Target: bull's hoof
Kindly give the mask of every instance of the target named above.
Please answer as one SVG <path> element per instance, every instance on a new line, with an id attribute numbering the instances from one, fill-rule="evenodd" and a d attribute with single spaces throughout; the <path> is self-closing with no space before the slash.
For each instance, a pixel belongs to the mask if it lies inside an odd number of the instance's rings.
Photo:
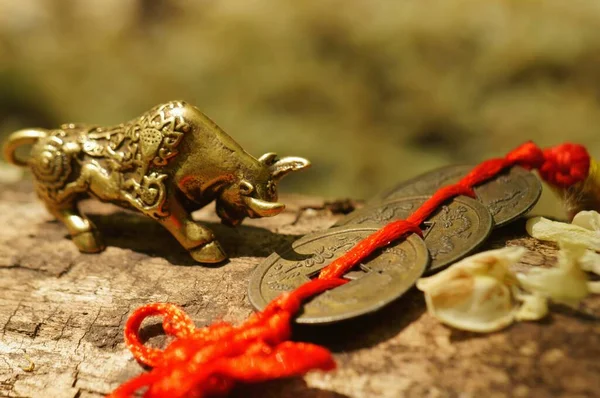
<path id="1" fill-rule="evenodd" d="M 83 232 L 76 235 L 72 236 L 72 240 L 78 248 L 80 252 L 87 253 L 97 253 L 103 251 L 105 248 L 105 246 L 98 232 L 98 231 L 93 230 L 91 231 Z"/>
<path id="2" fill-rule="evenodd" d="M 218 263 L 224 261 L 227 257 L 219 243 L 217 241 L 213 241 L 204 245 L 190 250 L 190 254 L 197 262 L 204 263 Z"/>

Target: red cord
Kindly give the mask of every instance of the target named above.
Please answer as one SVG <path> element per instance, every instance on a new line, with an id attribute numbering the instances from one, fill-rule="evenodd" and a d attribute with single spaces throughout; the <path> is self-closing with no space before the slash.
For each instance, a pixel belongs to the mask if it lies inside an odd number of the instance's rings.
<path id="1" fill-rule="evenodd" d="M 348 282 L 340 277 L 377 249 L 410 233 L 421 233 L 419 226 L 446 201 L 458 195 L 474 196 L 473 187 L 495 176 L 504 169 L 517 164 L 529 169 L 538 169 L 543 179 L 556 186 L 565 187 L 586 179 L 589 171 L 590 157 L 583 146 L 568 143 L 543 151 L 532 142 L 528 142 L 512 151 L 505 157 L 482 162 L 457 183 L 441 188 L 406 220 L 393 221 L 358 243 L 346 253 L 321 270 L 319 277 L 274 300 L 261 312 L 253 314 L 244 324 L 236 327 L 223 321 L 197 330 L 192 321 L 182 309 L 172 304 L 164 303 L 149 304 L 134 311 L 125 325 L 125 341 L 135 358 L 154 369 L 123 384 L 108 396 L 113 398 L 130 397 L 143 388 L 147 389 L 143 397 L 203 397 L 227 394 L 236 381 L 254 382 L 301 375 L 312 369 L 331 370 L 336 366 L 328 349 L 311 344 L 290 341 L 292 318 L 306 299 Z M 174 341 L 163 350 L 148 347 L 139 339 L 139 328 L 144 319 L 156 315 L 162 315 L 165 334 L 175 337 Z"/>

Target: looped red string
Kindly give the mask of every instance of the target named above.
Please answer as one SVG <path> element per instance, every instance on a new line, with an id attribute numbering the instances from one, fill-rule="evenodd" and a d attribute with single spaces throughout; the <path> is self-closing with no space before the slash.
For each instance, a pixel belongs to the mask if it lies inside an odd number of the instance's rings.
<path id="1" fill-rule="evenodd" d="M 146 305 L 133 312 L 125 326 L 125 342 L 137 360 L 153 368 L 149 373 L 143 374 L 121 385 L 110 397 L 130 397 L 143 388 L 147 388 L 145 397 L 203 397 L 226 394 L 236 381 L 251 382 L 301 375 L 312 369 L 330 370 L 336 367 L 329 350 L 315 345 L 288 341 L 291 334 L 291 320 L 304 301 L 311 297 L 348 282 L 340 277 L 376 250 L 411 233 L 421 234 L 420 225 L 447 200 L 459 195 L 475 196 L 473 187 L 495 176 L 506 168 L 517 164 L 529 169 L 538 169 L 543 179 L 556 186 L 569 186 L 587 178 L 591 159 L 583 146 L 572 144 L 565 144 L 543 151 L 531 142 L 527 142 L 503 157 L 482 162 L 457 183 L 440 189 L 405 220 L 394 221 L 357 243 L 353 248 L 321 270 L 319 277 L 302 285 L 294 291 L 283 294 L 271 302 L 263 311 L 251 315 L 245 323 L 236 327 L 223 321 L 198 330 L 182 309 L 172 304 L 158 303 Z M 163 316 L 163 327 L 166 334 L 176 338 L 163 350 L 145 346 L 139 336 L 139 330 L 144 318 L 158 315 Z"/>
<path id="2" fill-rule="evenodd" d="M 163 328 L 166 334 L 180 339 L 188 337 L 193 333 L 195 327 L 190 317 L 179 307 L 169 304 L 155 303 L 157 304 L 143 306 L 135 310 L 128 319 L 125 326 L 125 340 L 128 347 L 137 360 L 149 366 L 155 367 L 160 365 L 164 351 L 146 346 L 140 340 L 138 333 L 140 326 L 144 319 L 151 316 L 163 315 Z"/>
<path id="3" fill-rule="evenodd" d="M 290 342 L 292 316 L 297 312 L 304 300 L 317 294 L 348 282 L 342 279 L 315 279 L 303 285 L 292 293 L 285 293 L 270 303 L 264 311 L 254 314 L 243 324 L 237 327 L 225 322 L 220 322 L 204 328 L 196 329 L 191 320 L 180 307 L 167 303 L 148 304 L 135 310 L 125 325 L 125 342 L 136 359 L 155 369 L 125 383 L 112 393 L 110 397 L 131 397 L 142 387 L 149 387 L 144 397 L 201 397 L 225 393 L 233 387 L 235 381 L 259 381 L 303 374 L 312 369 L 330 370 L 336 366 L 328 350 L 312 344 Z M 176 338 L 164 351 L 145 346 L 139 336 L 139 329 L 144 319 L 158 315 L 163 316 L 163 327 L 166 334 Z"/>

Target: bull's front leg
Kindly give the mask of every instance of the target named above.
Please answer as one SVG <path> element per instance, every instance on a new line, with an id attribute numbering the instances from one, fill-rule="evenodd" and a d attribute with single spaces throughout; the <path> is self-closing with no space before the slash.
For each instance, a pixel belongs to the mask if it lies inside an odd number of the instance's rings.
<path id="1" fill-rule="evenodd" d="M 47 209 L 60 221 L 65 225 L 73 242 L 82 253 L 96 253 L 104 250 L 105 246 L 98 231 L 93 223 L 85 216 L 80 213 L 75 203 L 71 203 L 68 205 L 57 206 L 52 204 L 47 204 Z"/>
<path id="2" fill-rule="evenodd" d="M 80 211 L 77 206 L 77 195 L 87 191 L 92 177 L 90 169 L 93 165 L 85 165 L 82 169 L 78 178 L 67 184 L 57 193 L 50 199 L 46 201 L 46 207 L 52 215 L 65 225 L 73 242 L 81 252 L 88 253 L 96 253 L 106 249 L 103 241 L 95 225 L 84 215 Z"/>
<path id="3" fill-rule="evenodd" d="M 187 249 L 195 260 L 201 263 L 217 263 L 226 259 L 227 257 L 220 245 L 215 239 L 213 232 L 207 228 L 194 221 L 189 213 L 183 207 L 175 197 L 169 196 L 167 202 L 169 216 L 157 219 L 180 243 L 183 247 Z"/>

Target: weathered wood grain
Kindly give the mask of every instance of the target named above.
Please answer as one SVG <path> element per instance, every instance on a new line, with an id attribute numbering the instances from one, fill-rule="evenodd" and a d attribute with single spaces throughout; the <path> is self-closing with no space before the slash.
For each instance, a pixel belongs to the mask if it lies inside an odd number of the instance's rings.
<path id="1" fill-rule="evenodd" d="M 287 196 L 288 210 L 273 219 L 251 220 L 235 230 L 221 226 L 210 208 L 194 215 L 212 226 L 232 258 L 226 265 L 210 267 L 197 265 L 169 234 L 151 220 L 95 202 L 86 203 L 87 210 L 105 236 L 109 249 L 98 255 L 85 255 L 78 252 L 66 236 L 65 228 L 51 219 L 26 183 L 2 186 L 0 194 L 0 362 L 0 397 L 99 397 L 109 392 L 122 382 L 143 371 L 124 346 L 122 335 L 123 325 L 129 313 L 138 306 L 152 301 L 168 301 L 183 305 L 199 326 L 220 319 L 241 323 L 252 310 L 246 295 L 247 281 L 253 268 L 279 246 L 289 243 L 305 233 L 330 227 L 338 217 L 318 199 Z M 441 325 L 426 313 L 422 294 L 412 291 L 404 297 L 373 316 L 334 326 L 296 328 L 294 338 L 325 344 L 334 351 L 339 368 L 331 373 L 310 372 L 304 379 L 286 380 L 236 388 L 235 397 L 341 398 L 346 397 L 589 397 L 600 396 L 600 298 L 589 298 L 580 312 L 556 307 L 552 316 L 541 322 L 517 324 L 499 333 L 481 335 L 453 330 Z M 523 236 L 523 223 L 518 223 L 496 232 L 488 247 L 522 244 L 532 250 L 521 266 L 550 264 L 554 259 L 556 248 Z M 149 337 L 160 333 L 157 321 L 144 328 Z M 162 338 L 150 337 L 150 343 L 161 344 Z"/>

